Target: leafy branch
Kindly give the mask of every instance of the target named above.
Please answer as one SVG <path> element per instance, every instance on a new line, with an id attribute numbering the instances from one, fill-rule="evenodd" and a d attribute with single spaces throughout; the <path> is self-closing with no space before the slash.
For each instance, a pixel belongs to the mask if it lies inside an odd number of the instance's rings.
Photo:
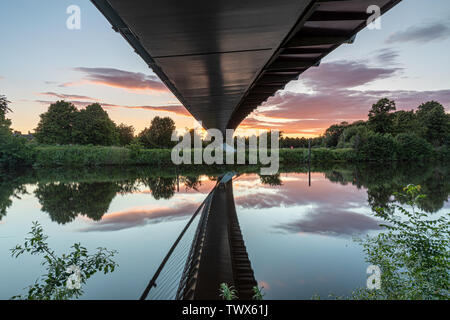
<path id="1" fill-rule="evenodd" d="M 33 226 L 23 245 L 18 245 L 10 251 L 13 258 L 17 258 L 26 253 L 33 255 L 43 255 L 43 260 L 41 264 L 45 267 L 47 273 L 38 278 L 34 284 L 29 286 L 26 294 L 15 296 L 11 299 L 41 300 L 67 300 L 81 297 L 83 293 L 81 286 L 73 288 L 68 285 L 69 278 L 74 268 L 80 270 L 79 277 L 80 285 L 86 284 L 87 280 L 99 271 L 105 273 L 113 272 L 118 265 L 112 259 L 118 251 L 111 251 L 104 248 L 98 248 L 96 253 L 90 255 L 86 248 L 77 243 L 71 246 L 72 251 L 68 254 L 63 254 L 59 257 L 49 246 L 47 241 L 48 236 L 44 234 L 42 226 L 38 222 L 33 222 Z"/>

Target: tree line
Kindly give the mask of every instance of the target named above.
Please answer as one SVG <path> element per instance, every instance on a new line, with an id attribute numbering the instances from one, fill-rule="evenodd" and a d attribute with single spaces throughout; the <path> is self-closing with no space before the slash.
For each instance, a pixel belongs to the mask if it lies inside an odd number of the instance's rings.
<path id="1" fill-rule="evenodd" d="M 357 121 L 352 123 L 344 122 L 330 126 L 322 136 L 311 139 L 311 146 L 316 147 L 339 148 L 352 148 L 361 153 L 369 156 L 377 154 L 379 158 L 396 152 L 401 160 L 414 159 L 419 155 L 428 156 L 434 148 L 448 147 L 450 143 L 450 114 L 446 113 L 444 108 L 439 102 L 431 101 L 422 104 L 415 110 L 406 111 L 402 110 L 396 111 L 396 102 L 385 98 L 373 104 L 369 112 L 367 121 Z M 280 147 L 285 148 L 293 147 L 298 148 L 304 148 L 308 146 L 308 140 L 304 138 L 298 138 L 282 137 L 280 141 Z"/>
<path id="2" fill-rule="evenodd" d="M 163 118 L 159 117 L 155 117 L 152 121 L 150 127 L 146 128 L 135 137 L 135 127 L 121 123 L 118 125 L 111 120 L 107 112 L 97 103 L 89 105 L 84 109 L 78 110 L 72 103 L 64 101 L 59 101 L 50 105 L 47 112 L 42 114 L 34 135 L 38 143 L 52 145 L 67 145 L 74 144 L 81 145 L 126 146 L 137 142 L 141 143 L 144 147 L 153 148 L 166 148 L 171 146 L 171 137 L 176 128 L 173 120 L 168 117 Z"/>
<path id="3" fill-rule="evenodd" d="M 397 161 L 430 157 L 434 149 L 448 150 L 450 142 L 450 116 L 442 105 L 434 100 L 422 104 L 414 111 L 397 111 L 395 102 L 385 98 L 372 105 L 366 121 L 358 121 L 351 123 L 343 122 L 330 126 L 322 136 L 310 139 L 286 137 L 280 136 L 280 148 L 307 148 L 310 143 L 312 147 L 341 148 L 353 148 L 364 159 L 392 159 L 392 154 L 396 154 Z M 168 117 L 154 117 L 149 126 L 135 136 L 135 127 L 121 123 L 117 125 L 99 103 L 94 103 L 79 111 L 71 102 L 59 101 L 51 104 L 46 112 L 40 115 L 40 120 L 34 134 L 32 145 L 11 130 L 11 121 L 5 117 L 12 110 L 8 107 L 9 102 L 5 96 L 0 95 L 0 166 L 14 166 L 18 164 L 26 165 L 32 160 L 33 146 L 37 143 L 43 145 L 77 145 L 126 146 L 132 149 L 137 148 L 159 149 L 170 148 L 175 145 L 171 138 L 176 129 L 174 121 Z M 191 128 L 190 133 L 192 137 L 197 133 Z M 210 142 L 203 142 L 204 146 Z"/>

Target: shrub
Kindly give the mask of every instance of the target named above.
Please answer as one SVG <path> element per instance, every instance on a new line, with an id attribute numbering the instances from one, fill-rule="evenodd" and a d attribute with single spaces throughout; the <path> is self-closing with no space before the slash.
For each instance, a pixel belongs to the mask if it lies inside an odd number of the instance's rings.
<path id="1" fill-rule="evenodd" d="M 32 148 L 28 145 L 26 139 L 10 135 L 6 135 L 0 134 L 0 167 L 14 167 L 31 165 L 34 161 L 34 152 Z"/>
<path id="2" fill-rule="evenodd" d="M 359 145 L 357 150 L 358 156 L 361 160 L 371 161 L 394 160 L 396 157 L 396 143 L 394 139 L 390 134 L 386 134 L 374 133 L 370 132 L 367 136 L 362 139 Z"/>
<path id="3" fill-rule="evenodd" d="M 395 139 L 397 143 L 397 160 L 420 160 L 431 157 L 433 152 L 433 148 L 431 144 L 426 141 L 425 139 L 420 137 L 413 133 L 404 133 L 397 135 Z"/>
<path id="4" fill-rule="evenodd" d="M 42 167 L 73 166 L 75 167 L 80 166 L 117 165 L 124 165 L 128 163 L 130 151 L 128 149 L 119 147 L 82 146 L 52 146 L 48 147 L 36 147 L 36 157 L 35 166 Z"/>

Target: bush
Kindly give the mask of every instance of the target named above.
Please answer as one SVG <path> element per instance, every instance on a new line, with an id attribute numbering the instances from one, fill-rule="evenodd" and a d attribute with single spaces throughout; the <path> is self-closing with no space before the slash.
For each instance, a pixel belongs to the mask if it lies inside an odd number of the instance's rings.
<path id="1" fill-rule="evenodd" d="M 396 160 L 396 143 L 394 138 L 389 134 L 383 134 L 370 132 L 367 136 L 362 139 L 359 145 L 357 150 L 358 156 L 360 160 L 373 161 L 392 160 Z"/>
<path id="2" fill-rule="evenodd" d="M 433 149 L 432 145 L 422 138 L 413 133 L 404 133 L 397 135 L 395 139 L 397 144 L 397 160 L 420 160 L 431 157 L 433 153 Z"/>
<path id="3" fill-rule="evenodd" d="M 42 167 L 73 166 L 73 167 L 82 166 L 116 165 L 123 165 L 128 164 L 130 157 L 130 152 L 127 148 L 116 147 L 84 146 L 52 146 L 48 147 L 36 147 L 36 157 L 35 166 Z"/>
<path id="4" fill-rule="evenodd" d="M 358 160 L 358 156 L 354 149 L 349 148 L 341 149 L 314 148 L 311 149 L 311 162 L 322 162 L 345 161 L 354 161 Z M 280 149 L 280 162 L 283 164 L 287 164 L 308 163 L 308 149 L 304 148 L 300 148 L 298 149 Z"/>
<path id="5" fill-rule="evenodd" d="M 31 165 L 34 161 L 34 152 L 32 148 L 27 144 L 27 140 L 23 138 L 10 135 L 6 135 L 0 134 L 0 167 L 11 167 L 26 166 Z"/>

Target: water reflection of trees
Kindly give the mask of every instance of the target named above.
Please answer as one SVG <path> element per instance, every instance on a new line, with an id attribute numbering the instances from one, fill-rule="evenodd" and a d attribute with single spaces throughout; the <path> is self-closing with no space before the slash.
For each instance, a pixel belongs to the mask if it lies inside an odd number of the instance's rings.
<path id="1" fill-rule="evenodd" d="M 282 184 L 282 182 L 280 178 L 280 173 L 273 175 L 260 175 L 260 180 L 262 184 L 272 186 L 281 186 Z"/>
<path id="2" fill-rule="evenodd" d="M 447 200 L 450 192 L 450 174 L 448 165 L 433 165 L 415 164 L 411 163 L 407 164 L 390 163 L 388 164 L 369 164 L 339 168 L 334 168 L 325 172 L 326 178 L 333 182 L 339 183 L 344 185 L 349 184 L 355 185 L 359 188 L 367 188 L 367 192 L 369 205 L 373 208 L 378 207 L 387 208 L 392 202 L 392 197 L 395 192 L 400 192 L 405 185 L 412 184 L 421 185 L 423 194 L 427 196 L 419 202 L 420 209 L 426 212 L 431 213 L 439 211 Z"/>
<path id="3" fill-rule="evenodd" d="M 6 214 L 8 209 L 12 204 L 12 199 L 15 198 L 20 199 L 22 195 L 28 194 L 24 183 L 20 177 L 18 178 L 14 172 L 4 172 L 0 171 L 0 222 Z"/>
<path id="4" fill-rule="evenodd" d="M 42 211 L 47 212 L 52 220 L 61 224 L 65 224 L 71 222 L 79 215 L 83 215 L 95 221 L 99 221 L 108 210 L 111 202 L 116 195 L 121 190 L 117 183 L 109 182 L 93 182 L 91 183 L 58 183 L 38 184 L 35 195 L 42 206 Z"/>
<path id="5" fill-rule="evenodd" d="M 25 184 L 37 184 L 35 194 L 42 206 L 42 210 L 49 213 L 53 220 L 63 224 L 72 221 L 79 215 L 83 215 L 97 221 L 107 212 L 111 202 L 117 194 L 125 194 L 134 192 L 143 186 L 148 187 L 156 200 L 169 199 L 174 196 L 179 183 L 183 185 L 186 191 L 191 190 L 197 190 L 201 185 L 201 176 L 206 175 L 211 181 L 215 181 L 221 172 L 206 171 L 202 172 L 179 172 L 170 168 L 165 170 L 145 167 L 128 167 L 124 168 L 108 168 L 69 170 L 30 170 L 18 172 L 0 172 L 0 220 L 5 216 L 14 198 L 26 194 Z M 391 163 L 380 165 L 365 164 L 353 165 L 333 165 L 314 167 L 313 172 L 324 172 L 328 180 L 345 185 L 352 184 L 359 188 L 366 188 L 369 204 L 373 207 L 387 207 L 391 202 L 393 193 L 400 191 L 402 187 L 411 183 L 422 186 L 422 191 L 426 196 L 420 203 L 420 209 L 428 213 L 439 211 L 447 200 L 450 192 L 449 166 L 430 164 L 426 165 L 400 164 Z M 271 176 L 260 176 L 261 183 L 271 186 L 277 186 L 282 184 L 279 174 Z M 305 172 L 305 168 L 284 169 L 284 172 Z M 252 171 L 248 167 L 244 167 L 243 172 L 259 172 L 258 168 Z"/>
<path id="6" fill-rule="evenodd" d="M 151 190 L 153 196 L 156 200 L 165 199 L 169 199 L 173 197 L 175 193 L 176 187 L 176 177 L 146 177 L 139 180 Z"/>
<path id="7" fill-rule="evenodd" d="M 199 191 L 198 190 L 198 189 L 201 185 L 200 175 L 195 176 L 189 175 L 191 176 L 186 176 L 181 179 L 183 181 L 185 188 L 186 191 L 191 190 Z"/>

